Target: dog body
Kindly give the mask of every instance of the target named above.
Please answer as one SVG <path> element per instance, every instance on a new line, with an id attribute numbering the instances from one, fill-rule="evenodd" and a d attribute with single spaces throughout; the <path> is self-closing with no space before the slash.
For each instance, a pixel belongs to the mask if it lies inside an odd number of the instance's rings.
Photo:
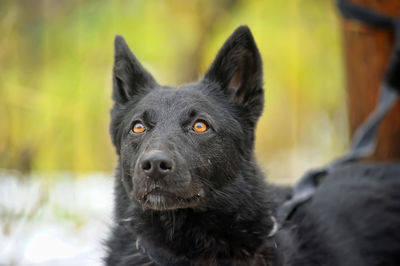
<path id="1" fill-rule="evenodd" d="M 290 189 L 275 187 L 267 184 L 255 161 L 253 149 L 255 127 L 263 108 L 264 101 L 261 58 L 249 29 L 243 26 L 237 29 L 223 46 L 203 79 L 196 83 L 188 84 L 178 88 L 158 85 L 154 79 L 140 64 L 121 37 L 116 37 L 113 88 L 114 103 L 110 128 L 112 139 L 119 157 L 115 186 L 115 221 L 111 236 L 107 242 L 108 252 L 105 262 L 109 265 L 344 265 L 400 265 L 400 239 L 399 228 L 400 224 L 400 181 L 393 179 L 381 183 L 372 180 L 374 186 L 348 178 L 326 177 L 329 187 L 320 189 L 311 202 L 299 207 L 289 221 L 276 233 L 276 211 L 280 204 L 290 196 Z M 393 165 L 391 175 L 400 176 L 397 166 Z M 360 192 L 355 201 L 352 197 Z M 340 203 L 344 198 L 350 202 Z M 355 172 L 355 176 L 361 176 L 360 172 Z M 349 206 L 343 209 L 342 203 Z"/>

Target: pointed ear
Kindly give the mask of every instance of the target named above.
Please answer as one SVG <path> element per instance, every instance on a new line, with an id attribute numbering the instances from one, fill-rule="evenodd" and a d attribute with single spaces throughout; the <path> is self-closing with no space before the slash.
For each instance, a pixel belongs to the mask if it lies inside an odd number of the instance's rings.
<path id="1" fill-rule="evenodd" d="M 257 119 L 262 112 L 264 100 L 263 91 L 263 81 L 262 60 L 252 34 L 247 26 L 239 26 L 228 39 L 218 53 L 214 61 L 203 79 L 217 83 L 231 101 L 249 110 L 253 116 Z"/>
<path id="2" fill-rule="evenodd" d="M 123 37 L 118 35 L 117 35 L 114 42 L 115 50 L 113 73 L 113 98 L 115 102 L 124 104 L 138 94 L 145 93 L 149 89 L 157 85 L 154 79 L 142 66 L 130 50 Z"/>

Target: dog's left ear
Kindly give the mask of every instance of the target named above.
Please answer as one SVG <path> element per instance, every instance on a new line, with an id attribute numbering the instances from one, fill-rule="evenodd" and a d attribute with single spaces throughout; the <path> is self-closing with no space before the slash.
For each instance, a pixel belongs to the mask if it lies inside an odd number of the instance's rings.
<path id="1" fill-rule="evenodd" d="M 261 115 L 264 101 L 263 90 L 263 81 L 262 60 L 252 34 L 247 26 L 239 26 L 228 39 L 218 53 L 214 61 L 203 79 L 217 83 L 223 90 L 230 100 L 236 103 L 241 107 L 246 109 L 255 120 Z"/>
<path id="2" fill-rule="evenodd" d="M 131 51 L 122 36 L 117 35 L 114 42 L 115 50 L 113 73 L 113 98 L 115 102 L 124 104 L 139 95 L 144 94 L 149 90 L 157 85 L 156 82 L 150 73 L 146 71 Z"/>

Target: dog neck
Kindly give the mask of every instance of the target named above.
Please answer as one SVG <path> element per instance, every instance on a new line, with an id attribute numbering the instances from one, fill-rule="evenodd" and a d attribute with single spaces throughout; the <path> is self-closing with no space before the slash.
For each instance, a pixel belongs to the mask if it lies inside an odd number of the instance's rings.
<path id="1" fill-rule="evenodd" d="M 198 209 L 180 209 L 168 211 L 156 211 L 142 208 L 138 205 L 131 208 L 131 212 L 124 226 L 128 225 L 138 241 L 138 245 L 142 247 L 153 260 L 164 261 L 173 258 L 175 265 L 179 265 L 178 261 L 197 260 L 221 263 L 223 261 L 252 261 L 256 258 L 265 261 L 272 261 L 274 245 L 270 234 L 276 232 L 276 222 L 272 215 L 272 204 L 266 196 L 264 187 L 259 193 L 250 193 L 244 190 L 240 199 L 229 197 L 231 200 L 228 205 L 215 199 L 206 208 Z M 256 201 L 257 206 L 253 206 Z"/>

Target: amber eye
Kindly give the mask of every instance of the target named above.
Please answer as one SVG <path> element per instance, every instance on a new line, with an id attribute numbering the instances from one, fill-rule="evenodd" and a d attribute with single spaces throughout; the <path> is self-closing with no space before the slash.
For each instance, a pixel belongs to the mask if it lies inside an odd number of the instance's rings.
<path id="1" fill-rule="evenodd" d="M 132 129 L 134 133 L 139 134 L 144 132 L 145 128 L 145 126 L 140 122 L 136 122 L 133 127 Z"/>
<path id="2" fill-rule="evenodd" d="M 207 131 L 208 129 L 208 128 L 207 124 L 201 121 L 196 121 L 193 126 L 193 130 L 198 133 L 203 133 Z"/>

